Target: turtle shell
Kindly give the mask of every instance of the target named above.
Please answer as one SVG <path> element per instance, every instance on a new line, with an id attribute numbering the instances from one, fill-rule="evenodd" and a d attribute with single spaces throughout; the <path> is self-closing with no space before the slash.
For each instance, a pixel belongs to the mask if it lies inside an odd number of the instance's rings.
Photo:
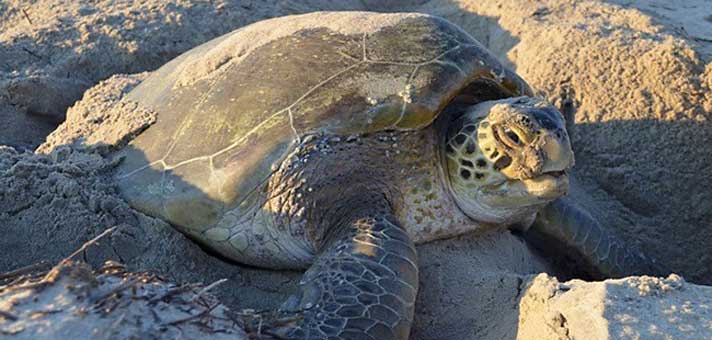
<path id="1" fill-rule="evenodd" d="M 525 82 L 505 67 L 479 43 L 459 28 L 441 18 L 420 14 L 386 14 L 359 12 L 317 12 L 262 21 L 217 38 L 186 52 L 160 68 L 128 94 L 127 98 L 157 112 L 157 121 L 120 152 L 126 157 L 117 170 L 120 191 L 133 206 L 151 215 L 160 217 L 188 231 L 200 231 L 216 223 L 224 213 L 244 204 L 250 194 L 259 190 L 277 166 L 304 135 L 321 132 L 348 135 L 387 130 L 412 130 L 427 127 L 457 94 L 498 91 L 500 97 L 532 94 Z"/>

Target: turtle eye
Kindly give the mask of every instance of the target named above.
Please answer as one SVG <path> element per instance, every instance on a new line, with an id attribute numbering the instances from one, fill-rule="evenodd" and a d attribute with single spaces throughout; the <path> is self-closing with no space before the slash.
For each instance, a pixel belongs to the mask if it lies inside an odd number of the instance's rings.
<path id="1" fill-rule="evenodd" d="M 520 145 L 521 141 L 519 137 L 514 131 L 507 127 L 504 128 L 504 133 L 508 139 L 516 145 Z"/>

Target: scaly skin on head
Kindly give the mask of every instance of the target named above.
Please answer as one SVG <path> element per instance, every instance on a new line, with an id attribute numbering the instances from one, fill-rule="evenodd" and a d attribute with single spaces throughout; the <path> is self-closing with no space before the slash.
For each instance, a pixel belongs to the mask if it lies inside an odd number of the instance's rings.
<path id="1" fill-rule="evenodd" d="M 530 219 L 543 205 L 565 194 L 568 189 L 568 177 L 565 171 L 573 165 L 574 159 L 563 116 L 553 107 L 540 99 L 528 97 L 519 97 L 485 102 L 468 108 L 466 112 L 449 126 L 445 142 L 445 166 L 451 191 L 459 207 L 474 220 L 496 223 L 512 223 Z"/>

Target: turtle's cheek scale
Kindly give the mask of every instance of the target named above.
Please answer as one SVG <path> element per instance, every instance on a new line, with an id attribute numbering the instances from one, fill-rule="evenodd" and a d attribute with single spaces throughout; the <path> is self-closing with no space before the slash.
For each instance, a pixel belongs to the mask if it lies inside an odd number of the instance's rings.
<path id="1" fill-rule="evenodd" d="M 491 159 L 494 152 L 496 157 L 501 157 L 494 148 L 487 144 L 483 145 L 478 142 L 478 137 L 482 132 L 481 125 L 487 126 L 488 122 L 481 118 L 465 122 L 448 140 L 445 149 L 445 167 L 448 178 L 447 182 L 455 202 L 463 212 L 473 220 L 492 223 L 499 223 L 512 219 L 516 214 L 516 210 L 506 209 L 488 204 L 488 196 L 497 195 L 506 200 L 506 192 L 498 190 L 507 179 L 496 169 L 496 160 L 499 158 Z"/>

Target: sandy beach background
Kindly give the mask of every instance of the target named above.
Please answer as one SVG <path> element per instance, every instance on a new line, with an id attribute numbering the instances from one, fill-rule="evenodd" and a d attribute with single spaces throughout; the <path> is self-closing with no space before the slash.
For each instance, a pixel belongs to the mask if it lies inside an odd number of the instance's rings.
<path id="1" fill-rule="evenodd" d="M 441 16 L 461 26 L 520 74 L 538 93 L 563 109 L 576 112 L 571 133 L 577 158 L 573 196 L 622 237 L 685 278 L 666 281 L 631 278 L 620 281 L 559 283 L 549 277 L 531 275 L 546 272 L 569 280 L 563 268 L 509 232 L 469 235 L 419 246 L 421 284 L 412 339 L 490 339 L 571 337 L 595 338 L 605 333 L 620 337 L 679 335 L 689 338 L 712 338 L 711 288 L 696 285 L 712 285 L 712 151 L 712 1 L 617 0 L 603 1 L 551 0 L 534 2 L 522 0 L 475 1 L 471 0 L 351 1 L 304 0 L 300 1 L 114 1 L 71 2 L 40 0 L 36 1 L 0 1 L 0 234 L 0 273 L 43 260 L 56 261 L 75 251 L 81 244 L 107 228 L 118 225 L 117 232 L 85 253 L 84 259 L 96 267 L 109 258 L 125 263 L 130 270 L 153 270 L 175 282 L 213 282 L 224 277 L 229 280 L 213 292 L 228 308 L 275 308 L 292 290 L 301 273 L 267 271 L 228 263 L 209 255 L 164 223 L 133 210 L 117 195 L 108 175 L 112 165 L 103 155 L 152 122 L 151 115 L 121 102 L 121 97 L 157 68 L 179 54 L 210 39 L 265 18 L 323 10 L 417 11 Z M 581 335 L 577 316 L 597 315 L 607 323 L 588 335 Z M 674 321 L 663 311 L 688 300 L 696 303 Z M 570 292 L 601 291 L 576 298 Z M 589 301 L 590 309 L 575 310 L 582 301 Z M 633 321 L 620 315 L 640 315 Z M 597 305 L 613 306 L 599 312 Z"/>

